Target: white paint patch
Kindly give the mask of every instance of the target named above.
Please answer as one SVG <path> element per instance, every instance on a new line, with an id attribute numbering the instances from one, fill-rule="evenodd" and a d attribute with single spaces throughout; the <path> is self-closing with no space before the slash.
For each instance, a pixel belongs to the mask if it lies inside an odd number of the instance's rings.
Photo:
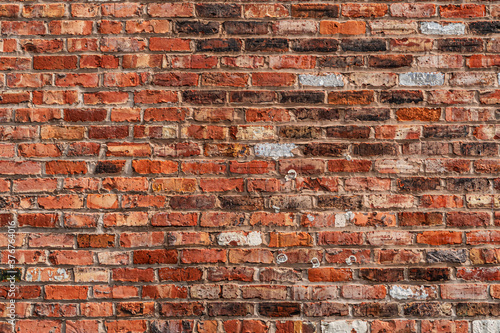
<path id="1" fill-rule="evenodd" d="M 299 80 L 302 85 L 309 86 L 315 86 L 336 87 L 344 87 L 343 76 L 339 74 L 319 75 L 315 75 L 301 74 L 299 76 Z"/>
<path id="2" fill-rule="evenodd" d="M 298 147 L 293 143 L 286 143 L 282 144 L 274 143 L 260 143 L 254 146 L 255 154 L 257 156 L 266 157 L 270 157 L 274 159 L 278 159 L 284 157 L 293 157 L 294 155 L 292 152 L 292 150 Z"/>
<path id="3" fill-rule="evenodd" d="M 496 333 L 500 332 L 500 320 L 474 320 L 473 323 L 473 333 Z"/>
<path id="4" fill-rule="evenodd" d="M 338 321 L 326 323 L 324 321 L 321 325 L 321 332 L 324 333 L 364 333 L 368 332 L 368 326 L 366 322 L 359 320 L 352 321 Z"/>
<path id="5" fill-rule="evenodd" d="M 400 286 L 396 285 L 392 287 L 391 288 L 389 292 L 391 297 L 392 297 L 399 300 L 416 299 L 425 299 L 429 297 L 423 286 L 418 287 L 414 287 L 408 286 L 407 288 Z"/>
<path id="6" fill-rule="evenodd" d="M 421 22 L 420 25 L 421 32 L 424 34 L 439 35 L 461 35 L 465 34 L 465 25 L 462 23 L 452 23 L 445 25 L 435 22 Z"/>
<path id="7" fill-rule="evenodd" d="M 353 213 L 349 211 L 349 212 L 338 214 L 335 215 L 335 227 L 344 227 L 346 226 L 348 222 L 350 222 L 354 215 Z"/>
<path id="8" fill-rule="evenodd" d="M 25 277 L 26 281 L 30 282 L 51 281 L 61 282 L 62 281 L 68 281 L 70 277 L 66 269 L 62 268 L 48 268 L 43 270 L 39 268 L 31 268 L 26 271 L 26 275 Z M 42 278 L 43 275 L 43 280 Z"/>
<path id="9" fill-rule="evenodd" d="M 27 282 L 40 281 L 37 279 L 38 280 L 34 280 L 33 272 L 34 273 L 36 273 L 36 271 L 31 270 L 27 270 L 25 278 Z M 40 276 L 38 273 L 38 278 L 40 278 Z"/>
<path id="10" fill-rule="evenodd" d="M 345 227 L 346 225 L 347 220 L 346 219 L 346 215 L 342 213 L 340 214 L 336 214 L 335 217 L 335 227 Z"/>
<path id="11" fill-rule="evenodd" d="M 257 246 L 262 244 L 262 238 L 260 232 L 251 232 L 246 235 L 244 233 L 232 232 L 223 233 L 219 234 L 218 239 L 218 244 L 222 246 L 234 245 L 241 246 L 247 245 L 248 246 Z"/>
<path id="12" fill-rule="evenodd" d="M 285 177 L 286 182 L 287 181 L 294 180 L 296 178 L 297 174 L 297 173 L 294 169 L 290 169 Z"/>
<path id="13" fill-rule="evenodd" d="M 288 259 L 287 255 L 283 253 L 280 253 L 276 258 L 276 260 L 278 264 L 285 263 Z"/>
<path id="14" fill-rule="evenodd" d="M 56 272 L 57 274 L 54 275 L 54 280 L 57 281 L 64 281 L 68 279 L 69 279 L 69 275 L 66 270 L 67 269 L 59 268 L 58 268 Z M 50 273 L 49 276 L 51 275 Z"/>
<path id="15" fill-rule="evenodd" d="M 399 74 L 400 85 L 405 86 L 436 86 L 444 84 L 444 74 L 439 72 L 433 72 L 429 73 L 423 72 L 411 72 L 407 73 L 403 73 Z"/>
<path id="16" fill-rule="evenodd" d="M 313 220 L 314 222 L 315 217 L 313 215 L 309 214 L 307 214 L 307 219 L 312 222 Z"/>
<path id="17" fill-rule="evenodd" d="M 252 246 L 258 246 L 262 244 L 262 237 L 260 232 L 250 232 L 247 236 L 247 245 Z"/>
<path id="18" fill-rule="evenodd" d="M 347 265 L 351 265 L 357 261 L 357 258 L 353 255 L 350 256 L 345 260 Z"/>
<path id="19" fill-rule="evenodd" d="M 244 245 L 246 242 L 247 237 L 243 234 L 234 232 L 229 232 L 227 233 L 221 233 L 218 237 L 218 244 L 222 246 L 226 246 L 231 244 L 229 243 L 236 243 L 236 245 Z"/>
<path id="20" fill-rule="evenodd" d="M 320 263 L 318 258 L 314 257 L 311 261 L 313 269 L 314 268 L 318 268 L 320 267 Z"/>

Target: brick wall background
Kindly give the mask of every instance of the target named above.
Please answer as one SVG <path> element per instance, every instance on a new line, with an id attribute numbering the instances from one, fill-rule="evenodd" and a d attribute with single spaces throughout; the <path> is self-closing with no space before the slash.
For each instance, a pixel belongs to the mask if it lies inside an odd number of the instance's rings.
<path id="1" fill-rule="evenodd" d="M 3 283 L 0 287 L 1 332 L 9 332 L 8 240 L 15 246 L 17 278 L 15 293 L 16 333 L 148 332 L 251 333 L 370 333 L 484 333 L 500 332 L 500 248 L 500 177 L 497 74 L 500 63 L 500 6 L 497 1 L 389 2 L 310 2 L 270 1 L 216 2 L 49 2 L 17 1 L 1 3 L 0 110 L 0 224 L 3 229 L 0 239 Z M 15 239 L 7 235 L 8 224 L 15 224 Z"/>

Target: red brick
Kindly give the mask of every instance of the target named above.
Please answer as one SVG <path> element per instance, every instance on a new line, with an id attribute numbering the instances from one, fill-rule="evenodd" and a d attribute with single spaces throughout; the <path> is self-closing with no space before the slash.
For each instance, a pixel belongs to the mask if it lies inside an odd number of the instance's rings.
<path id="1" fill-rule="evenodd" d="M 89 287 L 87 286 L 71 286 L 51 285 L 47 285 L 44 287 L 45 291 L 45 299 L 64 300 L 80 300 L 87 299 L 88 295 L 88 291 Z"/>
<path id="2" fill-rule="evenodd" d="M 24 57 L 17 57 L 19 58 L 11 57 L 0 57 L 0 69 L 3 70 L 23 70 L 28 69 L 31 65 L 32 62 L 31 59 Z"/>
<path id="3" fill-rule="evenodd" d="M 177 263 L 178 259 L 177 260 L 178 254 L 176 250 L 138 250 L 134 252 L 134 264 L 173 264 Z"/>
<path id="4" fill-rule="evenodd" d="M 132 20 L 134 21 L 126 21 L 125 31 L 128 33 L 139 33 L 143 32 L 148 33 L 168 33 L 170 29 L 170 24 L 168 20 L 156 20 L 144 21 L 140 20 L 138 21 Z"/>
<path id="5" fill-rule="evenodd" d="M 473 55 L 469 57 L 467 57 L 466 63 L 468 67 L 473 68 L 486 68 L 490 67 L 499 66 L 500 64 L 500 56 L 494 55 Z"/>
<path id="6" fill-rule="evenodd" d="M 268 18 L 289 17 L 289 11 L 284 5 L 278 4 L 251 4 L 249 5 L 245 5 L 244 10 L 244 16 L 247 18 Z"/>
<path id="7" fill-rule="evenodd" d="M 134 171 L 140 174 L 151 174 L 149 173 L 158 174 L 170 174 L 178 172 L 178 162 L 158 160 L 154 161 L 144 160 L 135 160 L 132 165 Z"/>
<path id="8" fill-rule="evenodd" d="M 441 114 L 441 109 L 435 108 L 401 108 L 396 111 L 397 119 L 400 121 L 439 121 Z"/>
<path id="9" fill-rule="evenodd" d="M 144 286 L 142 290 L 142 297 L 146 299 L 150 298 L 152 299 L 163 298 L 161 299 L 168 298 L 172 299 L 181 298 L 187 298 L 188 295 L 187 288 L 173 285 L 163 285 L 159 286 Z"/>
<path id="10" fill-rule="evenodd" d="M 174 38 L 152 37 L 150 39 L 149 49 L 152 51 L 158 51 L 177 52 L 190 51 L 191 49 L 190 44 L 190 40 L 186 39 Z"/>
<path id="11" fill-rule="evenodd" d="M 331 172 L 366 172 L 370 170 L 372 165 L 372 162 L 368 160 L 330 160 L 328 163 L 328 170 Z"/>
<path id="12" fill-rule="evenodd" d="M 85 162 L 81 161 L 71 162 L 73 161 L 64 161 L 50 161 L 45 164 L 46 173 L 49 174 L 87 174 L 87 166 Z"/>
<path id="13" fill-rule="evenodd" d="M 493 231 L 477 231 L 467 232 L 466 236 L 467 238 L 467 244 L 476 245 L 480 245 L 485 243 L 494 244 L 498 244 L 500 241 L 500 234 L 495 230 L 491 230 Z"/>
<path id="14" fill-rule="evenodd" d="M 440 16 L 446 18 L 466 18 L 483 17 L 486 13 L 486 9 L 485 5 L 464 4 L 466 5 L 443 5 L 439 6 Z"/>
<path id="15" fill-rule="evenodd" d="M 100 35 L 101 34 L 119 34 L 123 31 L 123 26 L 122 22 L 118 21 L 106 20 L 101 20 L 98 26 Z M 108 40 L 108 44 L 103 48 L 109 51 L 113 49 L 118 50 L 119 48 L 117 44 L 118 44 L 116 39 L 114 40 Z"/>
<path id="16" fill-rule="evenodd" d="M 361 4 L 353 3 L 347 3 L 342 5 L 342 15 L 348 17 L 352 17 L 356 18 L 363 17 L 380 17 L 385 15 L 388 10 L 388 5 L 384 4 L 366 3 L 368 4 L 360 3 Z"/>
<path id="17" fill-rule="evenodd" d="M 34 248 L 41 247 L 45 247 L 70 248 L 74 246 L 75 239 L 74 235 L 62 234 L 35 234 L 31 233 L 29 236 L 29 246 Z"/>
<path id="18" fill-rule="evenodd" d="M 352 280 L 352 272 L 350 269 L 338 268 L 313 268 L 308 270 L 308 278 L 310 282 L 335 282 L 348 281 Z"/>
<path id="19" fill-rule="evenodd" d="M 98 4 L 86 3 L 81 3 L 77 4 L 72 4 L 71 7 L 71 16 L 74 17 L 84 17 L 88 18 L 95 17 L 99 15 L 100 7 Z"/>
<path id="20" fill-rule="evenodd" d="M 239 87 L 245 87 L 249 79 L 249 75 L 244 73 L 205 73 L 201 75 L 201 85 L 206 86 Z"/>
<path id="21" fill-rule="evenodd" d="M 20 144 L 18 147 L 20 155 L 24 157 L 30 158 L 43 157 L 58 157 L 62 155 L 62 153 L 58 146 L 53 144 Z"/>
<path id="22" fill-rule="evenodd" d="M 497 267 L 485 267 L 471 268 L 459 267 L 456 274 L 457 279 L 469 281 L 480 281 L 484 282 L 493 281 L 500 281 L 500 272 Z"/>
<path id="23" fill-rule="evenodd" d="M 249 331 L 249 332 L 262 333 L 268 332 L 268 327 L 264 321 L 254 320 L 241 320 L 243 321 L 235 320 L 229 320 L 225 321 L 223 325 L 226 332 L 229 333 L 235 333 Z"/>
<path id="24" fill-rule="evenodd" d="M 89 194 L 87 197 L 87 207 L 90 209 L 113 209 L 118 208 L 118 199 L 117 195 L 113 194 L 102 194 L 104 195 L 96 194 Z"/>
<path id="25" fill-rule="evenodd" d="M 105 321 L 105 325 L 107 332 L 112 333 L 119 333 L 123 332 L 136 333 L 145 332 L 147 328 L 146 321 L 142 320 L 118 320 L 114 321 Z"/>
<path id="26" fill-rule="evenodd" d="M 112 277 L 113 281 L 130 282 L 153 282 L 155 278 L 154 277 L 154 270 L 150 268 L 145 268 L 143 269 L 139 268 L 117 268 L 112 270 Z"/>
<path id="27" fill-rule="evenodd" d="M 257 161 L 253 161 L 251 162 L 230 162 L 230 172 L 237 174 L 263 174 L 268 173 L 275 169 L 275 162 Z"/>
<path id="28" fill-rule="evenodd" d="M 385 299 L 387 292 L 386 287 L 382 285 L 367 286 L 361 285 L 352 285 L 348 286 L 343 286 L 341 292 L 343 297 L 349 299 L 362 299 L 360 300 L 369 299 Z"/>
<path id="29" fill-rule="evenodd" d="M 186 55 L 184 56 L 172 56 L 172 67 L 175 68 L 203 69 L 208 69 L 216 67 L 218 63 L 218 59 L 217 57 L 202 55 Z"/>
<path id="30" fill-rule="evenodd" d="M 169 91 L 155 90 L 143 90 L 141 91 L 136 91 L 134 94 L 134 99 L 135 103 L 144 104 L 169 103 L 174 103 L 178 101 L 178 96 L 176 92 Z"/>
<path id="31" fill-rule="evenodd" d="M 106 156 L 123 156 L 144 157 L 151 156 L 151 146 L 147 143 L 134 143 L 128 142 L 118 143 L 112 142 L 107 145 L 107 149 Z"/>
<path id="32" fill-rule="evenodd" d="M 193 17 L 194 8 L 192 4 L 188 3 L 152 3 L 148 5 L 148 14 L 154 17 Z"/>
<path id="33" fill-rule="evenodd" d="M 123 104 L 127 102 L 129 98 L 129 94 L 125 92 L 110 92 L 102 91 L 104 92 L 90 93 L 84 93 L 83 98 L 85 104 L 93 105 L 100 104 Z"/>
<path id="34" fill-rule="evenodd" d="M 447 245 L 460 244 L 462 241 L 462 232 L 430 231 L 426 231 L 421 233 L 417 234 L 417 243 L 423 244 L 436 245 Z"/>
<path id="35" fill-rule="evenodd" d="M 258 56 L 239 56 L 237 57 L 225 57 L 221 58 L 221 64 L 226 67 L 241 68 L 253 69 L 265 67 L 265 61 L 264 57 Z M 211 60 L 210 64 L 214 63 Z M 216 67 L 213 64 L 212 67 Z"/>
<path id="36" fill-rule="evenodd" d="M 105 109 L 64 109 L 64 120 L 70 122 L 81 122 L 92 121 L 96 122 L 100 121 L 104 121 L 107 113 Z"/>
<path id="37" fill-rule="evenodd" d="M 320 26 L 320 34 L 325 35 L 333 35 L 337 34 L 344 35 L 364 35 L 366 32 L 366 26 L 365 22 L 357 21 L 338 22 L 332 21 L 321 21 Z"/>
<path id="38" fill-rule="evenodd" d="M 111 55 L 82 55 L 80 58 L 80 68 L 117 68 L 119 64 L 119 58 L 115 56 Z"/>
<path id="39" fill-rule="evenodd" d="M 33 65 L 34 69 L 46 70 L 63 69 L 77 69 L 77 56 L 35 56 L 33 59 Z"/>
<path id="40" fill-rule="evenodd" d="M 49 25 L 49 30 L 50 34 L 59 35 L 87 35 L 91 34 L 92 30 L 92 21 L 79 21 L 73 20 L 71 21 L 50 21 Z"/>
<path id="41" fill-rule="evenodd" d="M 441 285 L 441 297 L 444 299 L 455 299 L 453 300 L 460 299 L 458 300 L 465 299 L 486 299 L 488 295 L 487 285 L 483 284 L 482 285 L 478 284 L 455 284 L 452 289 L 449 285 Z"/>
<path id="42" fill-rule="evenodd" d="M 68 51 L 71 52 L 96 51 L 98 50 L 98 40 L 94 38 L 70 38 L 72 39 L 68 39 Z"/>
<path id="43" fill-rule="evenodd" d="M 18 214 L 18 224 L 21 228 L 23 226 L 38 227 L 57 227 L 59 215 L 55 214 L 43 214 L 40 213 L 36 214 Z"/>
<path id="44" fill-rule="evenodd" d="M 238 249 L 234 250 L 230 250 L 229 255 L 229 263 L 264 263 L 268 264 L 274 261 L 273 253 L 268 250 L 262 249 L 250 249 L 246 250 L 242 249 Z"/>
<path id="45" fill-rule="evenodd" d="M 7 86 L 21 88 L 21 87 L 40 88 L 51 84 L 52 75 L 48 74 L 7 74 Z"/>
<path id="46" fill-rule="evenodd" d="M 244 188 L 244 183 L 243 179 L 239 179 L 235 178 L 231 179 L 225 179 L 214 178 L 210 179 L 200 179 L 200 187 L 203 192 L 220 192 L 233 191 L 242 192 Z"/>
<path id="47" fill-rule="evenodd" d="M 22 12 L 22 16 L 28 18 L 52 18 L 63 17 L 65 14 L 65 8 L 64 4 L 52 3 L 54 4 L 41 4 L 27 5 L 23 6 Z"/>
<path id="48" fill-rule="evenodd" d="M 183 250 L 180 255 L 181 263 L 218 263 L 222 262 L 223 263 L 227 261 L 226 258 L 227 255 L 226 250 L 217 250 L 205 249 L 201 250 L 195 249 L 189 250 Z"/>
<path id="49" fill-rule="evenodd" d="M 376 320 L 371 323 L 371 329 L 372 333 L 382 333 L 387 332 L 402 333 L 410 331 L 415 331 L 417 328 L 417 324 L 415 320 L 392 320 L 388 321 Z"/>
<path id="50" fill-rule="evenodd" d="M 4 93 L 0 94 L 0 104 L 17 104 L 21 103 L 26 102 L 29 100 L 29 93 L 27 92 L 24 92 L 20 93 Z"/>
<path id="51" fill-rule="evenodd" d="M 159 275 L 160 281 L 197 281 L 201 279 L 203 273 L 201 269 L 193 267 L 189 267 L 187 268 L 163 268 L 159 269 L 158 273 Z"/>
<path id="52" fill-rule="evenodd" d="M 328 93 L 328 103 L 338 105 L 366 105 L 371 104 L 374 100 L 374 96 L 373 91 L 363 90 L 357 91 L 338 91 Z"/>
<path id="53" fill-rule="evenodd" d="M 39 321 L 33 320 L 21 320 L 18 327 L 16 331 L 24 333 L 33 332 L 48 333 L 52 331 L 54 333 L 62 333 L 62 321 L 52 320 Z M 4 332 L 8 332 L 7 330 Z"/>
<path id="54" fill-rule="evenodd" d="M 1 28 L 2 34 L 7 35 L 43 35 L 47 33 L 46 27 L 43 21 L 23 21 L 25 22 L 19 21 L 2 21 Z"/>

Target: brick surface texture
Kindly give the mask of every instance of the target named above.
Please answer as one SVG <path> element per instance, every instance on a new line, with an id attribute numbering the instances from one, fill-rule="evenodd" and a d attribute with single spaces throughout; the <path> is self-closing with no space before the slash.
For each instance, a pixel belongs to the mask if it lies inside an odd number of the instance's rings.
<path id="1" fill-rule="evenodd" d="M 265 333 L 500 333 L 500 111 L 499 69 L 500 65 L 500 5 L 498 1 L 270 1 L 60 1 L 6 1 L 0 4 L 0 261 L 0 332 L 26 333 Z M 8 277 L 16 275 L 12 297 Z M 15 328 L 7 321 L 15 313 Z"/>

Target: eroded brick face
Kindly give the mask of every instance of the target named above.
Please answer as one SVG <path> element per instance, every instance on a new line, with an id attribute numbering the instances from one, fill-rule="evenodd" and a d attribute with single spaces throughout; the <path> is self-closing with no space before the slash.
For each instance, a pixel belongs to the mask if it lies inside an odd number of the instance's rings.
<path id="1" fill-rule="evenodd" d="M 500 197 L 499 120 L 500 8 L 496 1 L 337 1 L 333 2 L 269 1 L 57 1 L 7 1 L 0 4 L 0 261 L 0 332 L 33 333 L 168 333 L 500 333 Z M 15 292 L 9 297 L 9 241 L 15 248 Z M 15 328 L 7 323 L 9 299 L 15 299 Z M 8 238 L 8 225 L 14 225 L 16 238 Z"/>

